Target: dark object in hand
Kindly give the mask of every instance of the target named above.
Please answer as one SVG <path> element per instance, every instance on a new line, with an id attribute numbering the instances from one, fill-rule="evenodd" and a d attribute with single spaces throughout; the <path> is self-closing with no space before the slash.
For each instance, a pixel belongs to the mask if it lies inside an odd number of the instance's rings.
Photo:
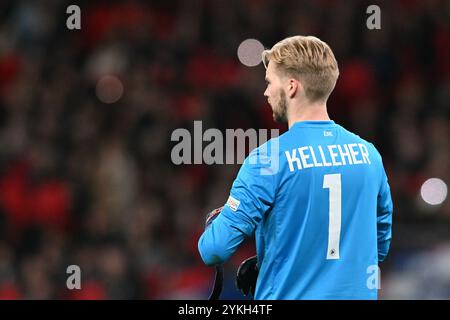
<path id="1" fill-rule="evenodd" d="M 250 292 L 254 296 L 256 284 L 257 279 L 259 271 L 257 264 L 257 256 L 254 256 L 243 261 L 240 265 L 237 272 L 236 279 L 236 286 L 246 297 Z"/>

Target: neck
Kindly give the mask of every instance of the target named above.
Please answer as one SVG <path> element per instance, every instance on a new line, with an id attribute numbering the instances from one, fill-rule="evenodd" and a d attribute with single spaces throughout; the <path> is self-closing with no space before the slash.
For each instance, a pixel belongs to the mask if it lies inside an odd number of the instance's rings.
<path id="1" fill-rule="evenodd" d="M 329 121 L 330 118 L 327 112 L 326 103 L 320 103 L 314 104 L 305 105 L 301 107 L 293 108 L 296 112 L 291 112 L 288 116 L 288 128 L 290 128 L 294 123 L 304 121 Z"/>

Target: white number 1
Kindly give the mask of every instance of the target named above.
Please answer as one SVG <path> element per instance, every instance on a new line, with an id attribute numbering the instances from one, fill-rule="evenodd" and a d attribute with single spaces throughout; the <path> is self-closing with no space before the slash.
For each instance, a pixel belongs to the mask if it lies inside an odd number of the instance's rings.
<path id="1" fill-rule="evenodd" d="M 339 245 L 340 241 L 341 221 L 341 174 L 328 174 L 324 175 L 323 188 L 329 188 L 329 218 L 327 258 L 327 260 L 335 259 L 339 259 Z"/>

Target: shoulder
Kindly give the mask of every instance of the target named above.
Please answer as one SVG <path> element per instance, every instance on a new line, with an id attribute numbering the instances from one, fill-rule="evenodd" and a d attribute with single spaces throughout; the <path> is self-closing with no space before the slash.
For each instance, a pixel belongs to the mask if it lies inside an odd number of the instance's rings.
<path id="1" fill-rule="evenodd" d="M 246 160 L 249 159 L 256 158 L 254 157 L 270 158 L 273 156 L 278 155 L 278 154 L 280 147 L 280 138 L 283 136 L 279 136 L 270 139 L 264 143 L 257 147 L 252 150 Z"/>
<path id="2" fill-rule="evenodd" d="M 290 130 L 288 130 L 278 136 L 274 137 L 270 139 L 253 150 L 248 156 L 260 156 L 265 157 L 265 156 L 273 158 L 274 157 L 284 153 L 284 151 L 288 150 L 291 145 L 292 145 L 294 132 Z M 298 145 L 299 141 L 297 136 L 295 141 Z"/>
<path id="3" fill-rule="evenodd" d="M 241 167 L 241 172 L 252 172 L 262 176 L 270 176 L 275 175 L 278 171 L 280 155 L 280 136 L 273 138 L 269 140 L 257 147 L 253 149 L 245 159 Z"/>
<path id="4" fill-rule="evenodd" d="M 374 143 L 371 142 L 348 130 L 342 126 L 341 125 L 337 125 L 339 128 L 353 140 L 357 143 L 361 143 L 365 145 L 368 148 L 369 152 L 375 155 L 375 157 L 379 158 L 381 161 L 381 155 L 377 148 L 375 147 Z"/>

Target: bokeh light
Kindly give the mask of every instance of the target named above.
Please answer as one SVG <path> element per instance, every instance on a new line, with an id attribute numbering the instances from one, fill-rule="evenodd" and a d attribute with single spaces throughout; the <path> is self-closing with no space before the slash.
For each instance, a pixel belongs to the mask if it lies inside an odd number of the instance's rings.
<path id="1" fill-rule="evenodd" d="M 264 50 L 264 47 L 261 42 L 255 39 L 246 39 L 239 45 L 237 53 L 240 62 L 245 65 L 249 67 L 253 67 L 259 65 L 261 62 L 261 55 Z"/>
<path id="2" fill-rule="evenodd" d="M 422 186 L 420 191 L 422 199 L 427 203 L 431 205 L 437 205 L 441 204 L 446 200 L 448 189 L 446 183 L 442 180 L 438 178 L 430 178 L 424 182 Z"/>
<path id="3" fill-rule="evenodd" d="M 98 80 L 96 87 L 96 94 L 99 100 L 105 103 L 109 104 L 117 102 L 122 96 L 124 90 L 123 85 L 119 78 L 115 76 L 103 76 L 103 77 Z"/>

